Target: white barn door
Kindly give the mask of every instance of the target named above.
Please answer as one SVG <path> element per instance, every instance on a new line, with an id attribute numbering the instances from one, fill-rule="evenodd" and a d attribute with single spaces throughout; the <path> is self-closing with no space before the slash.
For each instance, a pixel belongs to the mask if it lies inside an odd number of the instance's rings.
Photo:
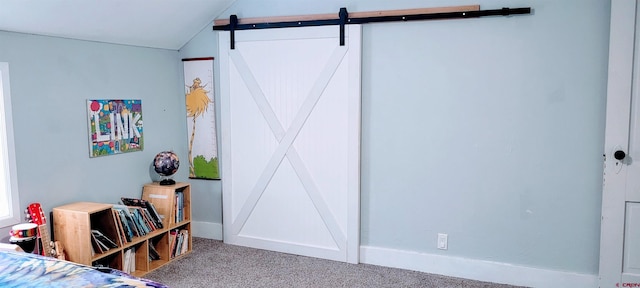
<path id="1" fill-rule="evenodd" d="M 640 8 L 638 1 L 618 0 L 611 2 L 611 15 L 607 101 L 605 144 L 604 151 L 605 159 L 603 189 L 600 252 L 599 287 L 637 287 L 640 280 L 640 78 Z"/>
<path id="2" fill-rule="evenodd" d="M 361 28 L 357 25 L 347 25 L 345 29 L 345 46 L 339 46 L 339 26 L 333 26 L 235 31 L 235 49 L 230 50 L 230 32 L 219 32 L 219 41 L 221 80 L 222 171 L 223 191 L 223 230 L 225 243 L 354 263 L 358 262 L 359 237 L 360 149 L 360 120 Z"/>

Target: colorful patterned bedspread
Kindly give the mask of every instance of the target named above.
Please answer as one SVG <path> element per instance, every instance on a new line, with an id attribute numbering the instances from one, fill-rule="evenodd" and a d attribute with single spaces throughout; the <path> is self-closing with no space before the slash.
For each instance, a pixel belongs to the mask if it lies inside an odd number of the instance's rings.
<path id="1" fill-rule="evenodd" d="M 110 269 L 109 273 L 105 273 L 91 267 L 29 253 L 6 251 L 0 251 L 0 287 L 83 287 L 167 287 L 167 286 L 148 280 L 134 277 L 123 272 L 116 270 Z"/>

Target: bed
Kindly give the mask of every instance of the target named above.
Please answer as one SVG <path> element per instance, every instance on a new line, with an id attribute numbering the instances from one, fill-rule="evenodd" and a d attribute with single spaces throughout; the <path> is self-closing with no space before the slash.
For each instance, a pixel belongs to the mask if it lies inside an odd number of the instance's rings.
<path id="1" fill-rule="evenodd" d="M 158 287 L 163 288 L 168 286 L 149 280 L 135 277 L 115 269 L 91 267 L 53 258 L 30 253 L 11 251 L 0 251 L 0 287 L 96 287 Z"/>

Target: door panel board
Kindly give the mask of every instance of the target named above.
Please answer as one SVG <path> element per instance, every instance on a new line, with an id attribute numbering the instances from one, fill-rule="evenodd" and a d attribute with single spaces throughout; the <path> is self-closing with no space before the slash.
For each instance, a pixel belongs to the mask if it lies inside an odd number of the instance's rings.
<path id="1" fill-rule="evenodd" d="M 235 50 L 230 50 L 228 33 L 220 33 L 222 148 L 223 208 L 224 240 L 228 243 L 354 263 L 358 261 L 359 238 L 360 71 L 361 34 L 359 25 L 349 25 L 346 34 L 347 45 L 339 46 L 337 27 L 311 27 L 237 32 Z"/>

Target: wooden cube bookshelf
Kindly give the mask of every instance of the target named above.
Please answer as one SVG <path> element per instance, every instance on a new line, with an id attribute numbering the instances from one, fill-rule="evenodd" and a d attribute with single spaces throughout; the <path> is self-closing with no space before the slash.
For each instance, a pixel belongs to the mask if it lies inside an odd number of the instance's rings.
<path id="1" fill-rule="evenodd" d="M 143 236 L 134 237 L 127 244 L 120 240 L 120 229 L 116 221 L 120 220 L 112 213 L 113 205 L 109 204 L 88 202 L 77 202 L 53 208 L 53 217 L 54 233 L 56 240 L 61 242 L 65 248 L 67 260 L 85 265 L 104 266 L 120 270 L 125 267 L 125 252 L 130 248 L 135 248 L 135 270 L 129 273 L 135 276 L 141 276 L 168 263 L 192 250 L 192 245 L 190 195 L 190 185 L 186 183 L 177 183 L 173 185 L 160 185 L 156 183 L 144 185 L 142 199 L 152 202 L 159 215 L 163 215 L 163 227 Z M 93 248 L 91 232 L 92 229 L 97 229 L 117 244 L 118 248 L 113 248 L 101 253 Z M 172 230 L 186 230 L 186 252 L 172 258 L 171 249 Z M 149 259 L 150 244 L 159 252 L 160 259 L 154 260 Z M 182 200 L 182 206 L 178 211 L 177 198 L 179 192 Z M 182 221 L 176 222 L 176 214 L 183 214 Z"/>

